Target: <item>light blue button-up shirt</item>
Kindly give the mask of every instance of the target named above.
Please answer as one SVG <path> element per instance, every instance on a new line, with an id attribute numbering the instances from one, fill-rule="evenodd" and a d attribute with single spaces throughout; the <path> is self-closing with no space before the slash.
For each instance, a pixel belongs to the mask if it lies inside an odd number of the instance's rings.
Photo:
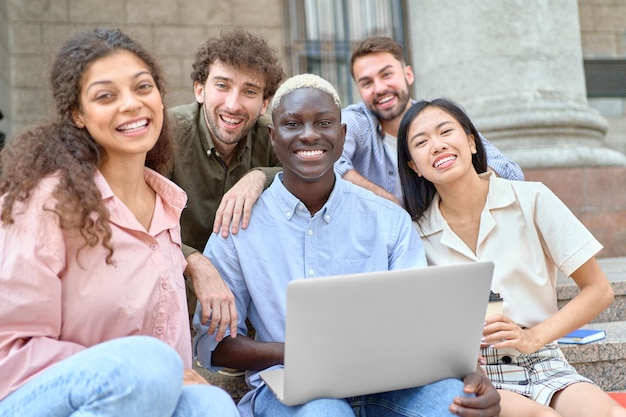
<path id="1" fill-rule="evenodd" d="M 245 322 L 248 318 L 256 330 L 256 339 L 263 342 L 285 342 L 286 291 L 287 285 L 291 280 L 370 271 L 413 268 L 426 265 L 426 258 L 420 238 L 407 213 L 397 205 L 347 181 L 337 178 L 332 192 L 326 204 L 313 217 L 304 204 L 288 191 L 282 183 L 282 173 L 278 173 L 269 189 L 265 190 L 254 207 L 248 228 L 226 238 L 212 234 L 203 254 L 211 259 L 225 281 L 234 293 L 239 314 L 238 330 L 239 334 L 248 334 Z M 218 343 L 213 336 L 207 334 L 208 327 L 200 324 L 199 308 L 194 318 L 194 328 L 199 332 L 194 341 L 194 354 L 203 366 L 211 368 L 211 355 Z M 240 404 L 241 415 L 252 415 L 250 400 L 253 394 L 248 392 Z M 251 385 L 256 388 L 263 384 L 257 372 L 249 372 L 247 376 Z"/>
<path id="2" fill-rule="evenodd" d="M 346 107 L 342 111 L 342 123 L 346 123 L 347 129 L 346 137 L 342 155 L 335 165 L 335 170 L 341 177 L 348 171 L 353 169 L 368 180 L 390 192 L 402 203 L 403 198 L 396 185 L 400 181 L 397 164 L 385 145 L 385 133 L 375 115 L 368 109 L 364 103 L 360 102 Z M 512 180 L 524 180 L 524 176 L 520 167 L 512 160 L 504 155 L 480 134 L 487 157 L 488 166 L 501 177 Z"/>

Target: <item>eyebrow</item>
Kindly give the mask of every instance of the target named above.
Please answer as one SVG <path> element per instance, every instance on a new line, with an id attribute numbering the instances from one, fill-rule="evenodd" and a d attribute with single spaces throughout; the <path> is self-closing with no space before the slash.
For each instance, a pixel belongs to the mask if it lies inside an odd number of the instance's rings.
<path id="1" fill-rule="evenodd" d="M 260 85 L 249 81 L 245 81 L 243 86 L 255 88 L 261 90 L 263 89 Z M 233 82 L 232 78 L 216 75 L 218 76 L 211 77 L 212 80 L 225 81 L 229 82 Z"/>
<path id="2" fill-rule="evenodd" d="M 91 83 L 87 86 L 86 91 L 87 93 L 93 87 L 97 86 L 98 85 L 106 85 L 111 84 L 114 82 L 110 80 L 99 80 Z M 150 72 L 146 70 L 142 70 L 133 75 L 132 78 L 135 79 L 147 74 L 150 75 Z"/>
<path id="3" fill-rule="evenodd" d="M 323 116 L 332 117 L 336 116 L 335 112 L 333 110 L 327 109 L 329 110 L 323 110 L 318 112 L 314 114 L 314 117 L 319 117 Z M 281 115 L 284 117 L 301 117 L 300 113 L 296 111 L 287 110 Z"/>
<path id="4" fill-rule="evenodd" d="M 388 69 L 393 67 L 393 65 L 389 64 L 385 66 L 378 71 L 377 74 L 379 74 L 387 70 Z M 357 82 L 360 82 L 372 78 L 368 76 L 364 76 L 357 79 Z"/>
<path id="5" fill-rule="evenodd" d="M 446 120 L 442 122 L 435 126 L 436 129 L 438 129 L 447 124 L 453 124 L 453 122 L 448 120 Z M 425 135 L 425 133 L 423 130 L 422 132 L 418 132 L 410 137 L 410 140 L 414 140 L 413 139 L 422 135 Z"/>

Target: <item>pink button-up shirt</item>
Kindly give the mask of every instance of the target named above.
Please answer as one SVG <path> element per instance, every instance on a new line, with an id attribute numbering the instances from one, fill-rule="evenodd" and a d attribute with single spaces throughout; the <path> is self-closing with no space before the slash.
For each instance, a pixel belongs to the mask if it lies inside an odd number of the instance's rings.
<path id="1" fill-rule="evenodd" d="M 181 249 L 179 218 L 187 200 L 185 192 L 157 173 L 146 168 L 144 177 L 158 195 L 150 229 L 148 233 L 130 211 L 113 193 L 101 173 L 96 172 L 95 179 L 109 213 L 114 252 L 112 265 L 105 262 L 108 251 L 100 243 L 94 247 L 84 246 L 84 240 L 77 231 L 61 230 L 55 213 L 42 208 L 54 208 L 55 202 L 52 193 L 58 181 L 57 177 L 44 178 L 34 191 L 27 206 L 16 205 L 13 214 L 15 223 L 7 226 L 0 225 L 0 399 L 4 398 L 42 370 L 86 348 L 111 339 L 131 335 L 150 335 L 166 342 L 178 351 L 186 367 L 191 367 L 191 346 L 183 271 L 186 265 Z"/>

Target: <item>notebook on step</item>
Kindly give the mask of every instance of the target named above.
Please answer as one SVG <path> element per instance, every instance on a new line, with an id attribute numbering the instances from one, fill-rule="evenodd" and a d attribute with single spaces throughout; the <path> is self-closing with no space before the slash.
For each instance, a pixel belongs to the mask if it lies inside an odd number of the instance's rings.
<path id="1" fill-rule="evenodd" d="M 308 279 L 293 280 L 288 286 L 284 368 L 263 371 L 259 375 L 285 405 L 297 405 L 321 397 L 342 398 L 424 385 L 446 378 L 462 378 L 476 369 L 483 324 L 489 298 L 493 269 L 491 261 L 447 266 L 436 266 L 414 269 L 376 272 Z"/>

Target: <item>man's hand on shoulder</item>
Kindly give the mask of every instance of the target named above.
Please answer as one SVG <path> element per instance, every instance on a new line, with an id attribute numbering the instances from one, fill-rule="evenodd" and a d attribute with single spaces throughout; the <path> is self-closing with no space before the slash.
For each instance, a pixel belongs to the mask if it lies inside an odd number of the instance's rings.
<path id="1" fill-rule="evenodd" d="M 227 237 L 229 233 L 229 226 L 231 234 L 237 234 L 239 229 L 240 221 L 242 229 L 246 229 L 249 223 L 253 206 L 260 196 L 264 188 L 266 180 L 265 174 L 260 170 L 252 170 L 245 175 L 225 193 L 216 212 L 213 230 L 214 234 L 221 232 L 222 237 Z"/>
<path id="2" fill-rule="evenodd" d="M 234 296 L 231 290 L 224 282 L 212 262 L 199 252 L 195 252 L 187 257 L 187 267 L 184 274 L 192 279 L 194 291 L 202 307 L 202 312 L 201 323 L 205 324 L 210 320 L 208 334 L 212 334 L 217 330 L 216 340 L 220 341 L 223 339 L 226 329 L 230 326 L 231 337 L 236 337 L 238 317 Z"/>
<path id="3" fill-rule="evenodd" d="M 466 397 L 460 396 L 456 397 L 449 408 L 450 412 L 456 415 L 464 417 L 492 417 L 500 415 L 500 396 L 498 392 L 486 376 L 483 371 L 479 369 L 478 371 L 468 375 L 464 379 L 464 392 L 468 394 L 474 394 L 476 397 Z"/>

